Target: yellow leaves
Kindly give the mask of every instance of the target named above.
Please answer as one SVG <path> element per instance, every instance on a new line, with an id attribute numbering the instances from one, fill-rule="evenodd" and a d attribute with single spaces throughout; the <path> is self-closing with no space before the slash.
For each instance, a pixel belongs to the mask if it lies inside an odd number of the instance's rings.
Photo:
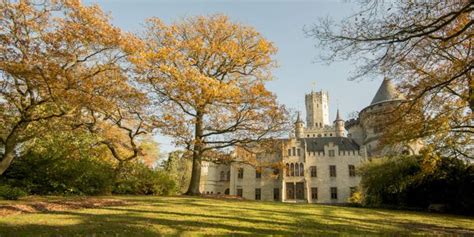
<path id="1" fill-rule="evenodd" d="M 271 70 L 275 64 L 271 56 L 277 51 L 271 42 L 262 37 L 254 28 L 231 22 L 225 15 L 214 15 L 186 18 L 167 26 L 158 19 L 154 18 L 147 20 L 147 31 L 143 39 L 145 47 L 143 52 L 139 52 L 142 58 L 135 61 L 136 67 L 144 78 L 140 81 L 146 82 L 150 87 L 163 102 L 158 109 L 160 114 L 165 121 L 161 129 L 166 134 L 174 136 L 179 144 L 191 144 L 197 141 L 193 131 L 198 120 L 198 114 L 202 117 L 203 129 L 211 131 L 222 129 L 235 123 L 239 125 L 224 133 L 239 134 L 238 139 L 249 137 L 242 135 L 274 130 L 265 127 L 281 128 L 278 123 L 284 121 L 284 116 L 271 93 L 265 87 L 263 82 L 271 78 Z"/>

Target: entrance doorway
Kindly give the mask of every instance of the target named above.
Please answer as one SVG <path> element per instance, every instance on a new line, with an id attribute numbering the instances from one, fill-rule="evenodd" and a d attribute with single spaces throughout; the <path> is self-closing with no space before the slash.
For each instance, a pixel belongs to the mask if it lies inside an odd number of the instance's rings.
<path id="1" fill-rule="evenodd" d="M 295 188 L 294 183 L 292 183 L 288 182 L 287 184 L 286 182 L 286 198 L 287 200 L 291 200 L 295 199 Z"/>
<path id="2" fill-rule="evenodd" d="M 304 200 L 305 199 L 304 196 L 304 183 L 302 182 L 297 182 L 296 185 L 296 199 L 300 200 Z"/>

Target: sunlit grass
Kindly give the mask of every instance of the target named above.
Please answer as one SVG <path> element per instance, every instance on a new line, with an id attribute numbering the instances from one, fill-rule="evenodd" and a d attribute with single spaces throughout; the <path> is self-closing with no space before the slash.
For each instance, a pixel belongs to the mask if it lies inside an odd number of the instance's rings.
<path id="1" fill-rule="evenodd" d="M 175 197 L 116 196 L 106 198 L 124 199 L 128 205 L 103 207 L 92 209 L 79 209 L 42 213 L 9 215 L 0 218 L 0 236 L 65 235 L 127 236 L 134 235 L 140 236 L 201 234 L 205 235 L 224 234 L 240 234 L 307 235 L 348 234 L 369 235 L 389 234 L 395 235 L 418 234 L 422 235 L 445 234 L 459 234 L 474 235 L 474 219 L 471 217 L 402 211 L 301 204 L 292 204 L 265 202 L 207 199 L 203 198 Z M 0 204 L 9 203 L 3 200 Z"/>

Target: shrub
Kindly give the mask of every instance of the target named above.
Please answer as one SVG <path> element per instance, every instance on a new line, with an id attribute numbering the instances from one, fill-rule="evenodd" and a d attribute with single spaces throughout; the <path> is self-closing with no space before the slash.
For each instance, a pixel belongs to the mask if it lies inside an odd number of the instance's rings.
<path id="1" fill-rule="evenodd" d="M 167 173 L 157 169 L 152 169 L 140 162 L 129 162 L 124 164 L 119 170 L 114 188 L 113 193 L 118 194 L 127 194 L 150 195 L 169 195 L 176 192 L 176 183 Z"/>
<path id="2" fill-rule="evenodd" d="M 0 185 L 0 197 L 4 199 L 11 200 L 18 200 L 19 198 L 27 195 L 27 193 L 21 189 L 16 187 L 12 187 L 8 185 Z"/>
<path id="3" fill-rule="evenodd" d="M 349 198 L 349 202 L 351 206 L 361 206 L 361 204 L 362 206 L 363 196 L 362 192 L 358 191 L 354 193 L 353 193 L 351 197 Z"/>
<path id="4" fill-rule="evenodd" d="M 53 153 L 45 154 L 38 154 L 32 153 L 15 160 L 10 167 L 0 179 L 14 187 L 21 187 L 31 194 L 44 195 L 58 194 L 75 195 L 93 195 L 106 194 L 111 192 L 113 184 L 114 171 L 111 163 L 96 158 L 86 157 L 73 158 L 67 157 L 57 156 Z"/>
<path id="5" fill-rule="evenodd" d="M 427 209 L 436 205 L 446 207 L 442 209 L 450 212 L 469 213 L 474 211 L 474 169 L 473 165 L 467 164 L 458 159 L 452 158 L 441 158 L 437 163 L 437 165 L 428 169 L 424 165 L 424 161 L 422 157 L 418 156 L 404 156 L 400 157 L 396 157 L 376 159 L 361 166 L 358 171 L 362 178 L 360 184 L 362 195 L 362 199 L 361 203 L 366 206 L 390 206 L 400 208 L 416 208 Z"/>

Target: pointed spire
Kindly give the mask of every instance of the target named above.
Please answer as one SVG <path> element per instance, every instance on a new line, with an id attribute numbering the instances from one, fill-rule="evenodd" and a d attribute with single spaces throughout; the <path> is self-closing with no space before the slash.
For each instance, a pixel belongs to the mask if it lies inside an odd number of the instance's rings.
<path id="1" fill-rule="evenodd" d="M 339 109 L 337 109 L 337 111 L 336 118 L 334 122 L 341 121 L 343 121 L 343 118 L 342 120 L 339 112 Z"/>
<path id="2" fill-rule="evenodd" d="M 300 118 L 300 113 L 298 110 L 297 115 L 297 119 L 295 123 L 302 123 L 302 120 Z"/>
<path id="3" fill-rule="evenodd" d="M 403 98 L 397 90 L 395 86 L 390 79 L 386 78 L 384 78 L 384 79 L 378 90 L 371 103 L 371 105 L 374 104 L 381 102 L 395 100 L 403 99 Z"/>

